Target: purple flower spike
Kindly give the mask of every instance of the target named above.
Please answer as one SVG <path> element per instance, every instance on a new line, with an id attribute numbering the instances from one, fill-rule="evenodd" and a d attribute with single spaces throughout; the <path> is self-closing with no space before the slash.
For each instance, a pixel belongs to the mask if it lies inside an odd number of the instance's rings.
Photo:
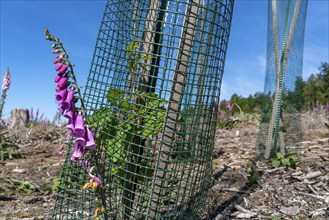
<path id="1" fill-rule="evenodd" d="M 81 137 L 85 135 L 85 131 L 83 117 L 81 113 L 79 112 L 77 116 L 76 115 L 75 126 L 75 132 L 77 136 Z"/>
<path id="2" fill-rule="evenodd" d="M 226 100 L 226 108 L 230 110 L 228 111 L 232 111 L 233 107 L 228 100 L 227 102 Z"/>
<path id="3" fill-rule="evenodd" d="M 74 151 L 71 157 L 71 159 L 73 162 L 77 162 L 80 158 L 82 158 L 84 154 L 84 150 L 83 146 L 78 143 L 76 143 L 75 146 Z"/>
<path id="4" fill-rule="evenodd" d="M 55 97 L 57 101 L 61 102 L 65 100 L 67 95 L 67 89 L 61 89 L 63 90 L 59 91 L 60 92 L 56 94 Z"/>
<path id="5" fill-rule="evenodd" d="M 64 102 L 63 103 L 64 108 L 66 109 L 70 109 L 70 108 L 73 103 L 72 104 L 74 97 L 74 91 L 72 88 L 68 90 L 67 96 Z"/>
<path id="6" fill-rule="evenodd" d="M 63 64 L 64 63 L 58 63 L 55 68 L 56 71 L 58 71 L 62 68 Z"/>
<path id="7" fill-rule="evenodd" d="M 5 91 L 9 89 L 10 88 L 11 78 L 9 68 L 7 68 L 7 70 L 3 80 L 2 89 L 3 90 Z"/>
<path id="8" fill-rule="evenodd" d="M 68 69 L 68 65 L 66 64 L 62 65 L 62 66 L 59 71 L 60 74 L 64 74 L 67 70 Z"/>
<path id="9" fill-rule="evenodd" d="M 86 143 L 85 148 L 92 150 L 95 150 L 96 146 L 92 132 L 90 131 L 88 127 L 86 129 Z"/>
<path id="10" fill-rule="evenodd" d="M 57 86 L 62 89 L 63 88 L 67 86 L 67 84 L 68 78 L 66 77 L 62 77 L 58 82 Z"/>

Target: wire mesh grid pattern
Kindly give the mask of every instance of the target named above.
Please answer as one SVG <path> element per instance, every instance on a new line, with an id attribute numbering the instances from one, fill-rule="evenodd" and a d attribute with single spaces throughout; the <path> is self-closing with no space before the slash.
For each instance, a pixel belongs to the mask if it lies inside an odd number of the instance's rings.
<path id="1" fill-rule="evenodd" d="M 82 172 L 83 162 L 78 165 L 73 163 L 67 158 L 61 175 L 62 182 L 56 198 L 56 203 L 53 214 L 53 219 L 92 219 L 96 208 L 95 199 L 104 207 L 99 219 L 197 219 L 202 209 L 202 199 L 211 182 L 212 159 L 221 81 L 233 10 L 234 0 L 181 0 L 136 0 L 114 1 L 108 0 L 101 24 L 84 96 L 84 103 L 87 109 L 88 123 L 96 134 L 97 151 L 93 153 L 86 153 L 85 158 L 91 158 L 103 183 L 101 188 L 96 193 L 86 190 L 79 190 L 89 178 Z"/>
<path id="2" fill-rule="evenodd" d="M 299 0 L 277 1 L 273 0 L 269 1 L 267 51 L 267 57 L 265 81 L 264 91 L 267 97 L 264 101 L 259 140 L 257 145 L 260 158 L 267 158 L 274 155 L 278 152 L 285 154 L 294 153 L 298 153 L 298 144 L 301 140 L 301 120 L 300 116 L 301 106 L 301 96 L 303 56 L 304 36 L 305 25 L 307 6 L 308 0 Z"/>

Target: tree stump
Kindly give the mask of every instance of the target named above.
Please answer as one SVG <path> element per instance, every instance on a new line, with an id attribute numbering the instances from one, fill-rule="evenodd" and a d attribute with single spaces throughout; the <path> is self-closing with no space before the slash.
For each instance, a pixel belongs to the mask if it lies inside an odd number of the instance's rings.
<path id="1" fill-rule="evenodd" d="M 25 127 L 29 121 L 29 110 L 27 109 L 12 109 L 11 112 L 11 122 L 10 127 L 14 129 Z"/>

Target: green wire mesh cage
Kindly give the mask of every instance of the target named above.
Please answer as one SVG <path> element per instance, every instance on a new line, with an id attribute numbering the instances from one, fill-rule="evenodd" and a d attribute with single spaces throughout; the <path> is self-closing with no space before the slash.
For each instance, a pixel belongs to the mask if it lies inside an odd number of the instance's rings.
<path id="1" fill-rule="evenodd" d="M 87 110 L 87 123 L 96 135 L 97 150 L 93 153 L 89 152 L 84 155 L 93 164 L 74 163 L 67 157 L 62 173 L 52 219 L 93 219 L 96 215 L 98 219 L 198 219 L 202 209 L 204 196 L 211 183 L 212 158 L 221 81 L 229 35 L 234 1 L 230 0 L 134 0 L 116 1 L 108 0 L 101 24 L 84 96 L 84 104 Z M 97 191 L 80 189 L 89 179 L 83 170 L 83 166 L 94 166 L 103 184 Z"/>
<path id="2" fill-rule="evenodd" d="M 258 153 L 260 158 L 267 159 L 274 156 L 279 152 L 283 154 L 293 154 L 298 153 L 298 144 L 301 140 L 302 129 L 301 122 L 301 116 L 302 104 L 301 100 L 302 88 L 302 76 L 303 56 L 304 34 L 307 6 L 308 0 L 295 0 L 281 1 L 269 0 L 268 29 L 266 74 L 264 91 L 266 96 L 266 100 L 264 100 L 263 110 L 261 119 L 260 134 L 258 144 Z"/>

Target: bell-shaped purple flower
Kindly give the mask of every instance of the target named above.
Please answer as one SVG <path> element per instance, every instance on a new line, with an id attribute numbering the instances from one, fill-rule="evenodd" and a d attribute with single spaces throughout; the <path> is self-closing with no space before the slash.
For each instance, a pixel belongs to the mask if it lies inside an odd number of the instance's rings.
<path id="1" fill-rule="evenodd" d="M 62 77 L 62 76 L 63 75 L 60 74 L 56 75 L 56 76 L 54 80 L 55 83 L 58 83 Z"/>
<path id="2" fill-rule="evenodd" d="M 68 119 L 73 121 L 75 117 L 75 110 L 74 105 L 71 105 L 69 109 L 67 110 L 63 116 Z"/>
<path id="3" fill-rule="evenodd" d="M 96 143 L 95 143 L 93 135 L 89 128 L 87 126 L 86 131 L 86 143 L 85 148 L 92 150 L 95 150 L 96 146 Z"/>
<path id="4" fill-rule="evenodd" d="M 68 67 L 68 65 L 67 64 L 63 64 L 61 68 L 59 70 L 59 74 L 63 74 L 67 71 Z"/>
<path id="5" fill-rule="evenodd" d="M 77 161 L 81 158 L 82 158 L 84 154 L 84 150 L 83 146 L 78 143 L 76 143 L 75 146 L 74 151 L 71 157 L 72 162 L 73 161 Z"/>
<path id="6" fill-rule="evenodd" d="M 75 131 L 74 120 L 69 120 L 67 125 L 64 127 L 70 130 L 71 131 L 71 135 L 75 133 Z"/>
<path id="7" fill-rule="evenodd" d="M 67 93 L 67 89 L 65 88 L 61 90 L 55 95 L 56 100 L 60 102 L 64 101 L 66 99 Z"/>
<path id="8" fill-rule="evenodd" d="M 56 71 L 58 71 L 62 68 L 63 64 L 63 62 L 62 64 L 61 62 L 57 64 L 55 68 Z"/>
<path id="9" fill-rule="evenodd" d="M 73 105 L 74 95 L 74 91 L 72 88 L 68 90 L 67 96 L 65 100 L 62 104 L 65 109 L 70 109 L 71 105 Z"/>
<path id="10" fill-rule="evenodd" d="M 58 106 L 58 109 L 61 113 L 62 115 L 64 113 L 66 109 L 64 105 L 63 106 L 63 102 L 60 102 Z"/>
<path id="11" fill-rule="evenodd" d="M 63 77 L 58 81 L 57 86 L 62 89 L 65 88 L 66 88 L 68 80 L 68 78 L 67 77 Z"/>
<path id="12" fill-rule="evenodd" d="M 75 143 L 77 143 L 84 147 L 85 147 L 86 143 L 85 137 L 84 136 L 80 136 L 76 134 Z"/>
<path id="13" fill-rule="evenodd" d="M 59 63 L 62 59 L 63 58 L 63 54 L 60 55 L 53 60 L 54 65 L 55 64 Z"/>
<path id="14" fill-rule="evenodd" d="M 79 112 L 76 117 L 75 122 L 75 133 L 77 137 L 81 137 L 85 135 L 85 130 L 83 117 L 81 113 Z"/>

